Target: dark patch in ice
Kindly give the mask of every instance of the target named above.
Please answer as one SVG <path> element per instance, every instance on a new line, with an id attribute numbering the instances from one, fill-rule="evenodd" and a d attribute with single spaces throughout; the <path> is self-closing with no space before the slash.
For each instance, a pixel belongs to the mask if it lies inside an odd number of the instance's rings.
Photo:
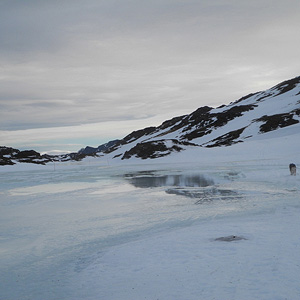
<path id="1" fill-rule="evenodd" d="M 166 187 L 168 188 L 164 191 L 168 194 L 183 196 L 191 198 L 196 199 L 195 205 L 201 204 L 217 200 L 235 200 L 243 198 L 238 192 L 232 190 L 226 189 L 221 189 L 216 186 L 214 180 L 205 176 L 201 174 L 187 174 L 165 175 L 159 175 L 153 171 L 144 171 L 132 174 L 126 174 L 125 178 L 129 180 L 129 183 L 138 188 L 145 188 Z M 236 175 L 236 172 L 231 175 Z"/>
<path id="2" fill-rule="evenodd" d="M 201 174 L 187 174 L 165 175 L 159 175 L 154 171 L 144 171 L 136 173 L 126 174 L 123 176 L 128 179 L 129 183 L 138 188 L 147 188 L 166 187 L 165 193 L 182 196 L 195 199 L 195 204 L 202 204 L 217 200 L 231 201 L 243 198 L 238 192 L 228 189 L 221 189 L 216 186 L 214 180 Z M 234 176 L 238 173 L 233 173 L 230 175 Z"/>
<path id="3" fill-rule="evenodd" d="M 213 180 L 202 175 L 163 175 L 161 176 L 137 176 L 130 179 L 130 183 L 136 187 L 141 188 L 162 187 L 166 186 L 187 187 L 205 187 L 215 185 Z"/>
<path id="4" fill-rule="evenodd" d="M 247 240 L 246 238 L 242 236 L 230 235 L 231 236 L 220 237 L 213 240 L 216 241 L 222 241 L 229 242 L 241 240 Z"/>
<path id="5" fill-rule="evenodd" d="M 194 203 L 197 204 L 201 204 L 209 202 L 216 200 L 234 200 L 242 198 L 243 197 L 236 192 L 236 191 L 225 189 L 219 189 L 215 187 L 211 187 L 213 188 L 197 190 L 187 189 L 179 189 L 181 188 L 173 189 L 169 189 L 165 192 L 169 194 L 182 195 L 190 198 L 194 198 L 198 200 Z"/>
<path id="6" fill-rule="evenodd" d="M 132 173 L 127 173 L 123 176 L 126 178 L 133 178 L 146 176 L 150 177 L 155 176 L 159 176 L 157 175 L 156 175 L 158 171 L 159 170 L 142 170 L 144 171 L 139 171 Z"/>

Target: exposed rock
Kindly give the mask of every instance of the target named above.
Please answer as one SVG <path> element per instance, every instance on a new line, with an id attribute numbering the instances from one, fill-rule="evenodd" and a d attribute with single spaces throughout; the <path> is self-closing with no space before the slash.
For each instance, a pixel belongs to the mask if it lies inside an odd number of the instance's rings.
<path id="1" fill-rule="evenodd" d="M 243 97 L 242 97 L 234 102 L 234 103 L 238 103 L 243 101 L 259 93 L 260 92 L 255 92 L 257 93 L 251 93 Z"/>
<path id="2" fill-rule="evenodd" d="M 143 129 L 135 131 L 134 131 L 125 137 L 121 142 L 122 143 L 127 143 L 132 142 L 138 139 L 143 136 L 146 136 L 152 133 L 156 130 L 156 127 L 148 127 Z"/>
<path id="3" fill-rule="evenodd" d="M 279 84 L 274 87 L 273 86 L 273 90 L 278 90 L 279 92 L 278 96 L 279 95 L 288 92 L 296 87 L 297 84 L 300 83 L 300 76 L 283 82 Z"/>
<path id="4" fill-rule="evenodd" d="M 97 152 L 97 148 L 92 147 L 88 146 L 84 148 L 83 148 L 78 151 L 79 154 L 90 155 L 91 155 Z"/>
<path id="5" fill-rule="evenodd" d="M 120 142 L 120 140 L 113 140 L 101 145 L 96 148 L 88 146 L 84 148 L 79 150 L 78 152 L 79 154 L 88 155 L 93 155 L 100 152 L 104 152 L 108 150 L 112 147 L 116 145 L 116 144 Z"/>
<path id="6" fill-rule="evenodd" d="M 124 145 L 135 141 L 141 137 L 146 136 L 152 133 L 156 130 L 156 127 L 148 127 L 143 129 L 135 131 L 126 136 L 121 140 L 120 140 L 114 145 L 108 149 L 103 152 L 107 154 L 110 153 L 116 150 L 122 145 Z"/>
<path id="7" fill-rule="evenodd" d="M 200 119 L 194 119 L 192 123 L 184 131 L 191 129 L 192 125 L 196 125 L 196 129 L 191 131 L 182 137 L 191 140 L 201 137 L 208 134 L 212 132 L 213 129 L 221 127 L 225 125 L 230 121 L 238 117 L 242 116 L 243 113 L 254 109 L 258 105 L 252 104 L 247 105 L 242 105 L 234 106 L 222 112 L 218 113 L 206 113 L 198 116 Z"/>
<path id="8" fill-rule="evenodd" d="M 241 142 L 244 142 L 240 140 L 237 140 L 245 129 L 246 127 L 239 129 L 225 134 L 215 139 L 214 139 L 204 146 L 209 147 L 228 146 Z"/>
<path id="9" fill-rule="evenodd" d="M 186 116 L 186 115 L 183 116 L 175 117 L 169 120 L 163 122 L 157 129 L 159 130 L 163 130 L 169 127 L 173 128 L 175 128 L 171 126 L 173 126 L 177 123 L 183 120 Z"/>
<path id="10" fill-rule="evenodd" d="M 39 153 L 33 150 L 29 150 L 21 151 L 20 150 L 9 147 L 0 147 L 0 165 L 13 165 L 17 162 L 28 163 L 41 164 L 45 164 L 55 159 L 56 158 L 48 155 L 42 155 Z"/>
<path id="11" fill-rule="evenodd" d="M 294 114 L 286 113 L 282 113 L 284 114 L 277 114 L 270 116 L 265 115 L 262 117 L 258 119 L 255 120 L 258 121 L 263 122 L 265 123 L 260 126 L 260 133 L 264 133 L 275 130 L 279 128 L 287 127 L 288 126 L 299 123 L 299 120 L 295 120 L 294 118 Z"/>
<path id="12" fill-rule="evenodd" d="M 165 156 L 175 151 L 178 152 L 185 149 L 179 146 L 185 146 L 190 145 L 194 146 L 196 145 L 191 143 L 185 142 L 180 142 L 177 140 L 173 139 L 171 140 L 159 140 L 147 142 L 139 143 L 128 151 L 125 152 L 122 158 L 122 160 L 131 158 L 133 156 L 143 159 L 152 158 L 156 158 Z"/>

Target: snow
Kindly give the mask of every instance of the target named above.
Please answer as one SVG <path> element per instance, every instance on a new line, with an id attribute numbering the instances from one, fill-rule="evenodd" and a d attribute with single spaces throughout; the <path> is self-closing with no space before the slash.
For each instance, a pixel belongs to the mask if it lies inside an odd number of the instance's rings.
<path id="1" fill-rule="evenodd" d="M 0 168 L 0 222 L 1 234 L 0 265 L 0 299 L 7 300 L 82 300 L 139 300 L 143 299 L 234 300 L 292 300 L 299 299 L 300 291 L 300 176 L 290 176 L 288 166 L 290 162 L 300 166 L 300 125 L 297 124 L 253 137 L 233 146 L 213 148 L 189 147 L 184 151 L 154 160 L 112 158 L 116 153 L 97 158 L 88 157 L 81 162 L 67 162 L 44 165 L 20 164 Z M 239 237 L 231 241 L 221 241 L 230 236 Z M 252 132 L 250 126 L 247 135 Z"/>
<path id="2" fill-rule="evenodd" d="M 8 173 L 6 168 L 1 170 L 1 249 L 0 256 L 1 268 L 0 299 L 52 300 L 56 299 L 91 300 L 190 299 L 236 299 L 251 300 L 298 299 L 300 294 L 300 244 L 299 233 L 300 227 L 299 176 L 289 176 L 288 163 L 293 162 L 299 165 L 298 150 L 291 142 L 300 136 L 296 129 L 283 128 L 281 132 L 270 134 L 268 140 L 259 140 L 234 146 L 215 149 L 204 149 L 197 162 L 187 162 L 194 150 L 186 151 L 185 162 L 175 161 L 180 155 L 159 160 L 109 165 L 99 158 L 77 164 L 57 163 L 55 169 L 51 166 L 39 166 L 35 169 L 22 170 L 17 166 L 11 166 Z M 242 238 L 229 242 L 216 239 L 233 235 Z M 270 154 L 267 147 L 274 147 L 274 153 L 263 159 L 261 153 Z M 279 141 L 288 138 L 288 145 Z M 209 184 L 201 184 L 201 179 Z"/>
<path id="3" fill-rule="evenodd" d="M 300 294 L 299 277 L 299 250 L 300 245 L 299 236 L 299 208 L 277 209 L 268 213 L 227 219 L 209 220 L 193 226 L 118 246 L 106 252 L 82 272 L 73 287 L 80 286 L 80 291 L 74 299 L 95 299 L 95 295 L 100 299 L 164 299 L 168 300 L 181 299 L 271 299 L 298 299 Z M 246 239 L 232 242 L 215 241 L 215 239 L 229 234 L 243 235 Z"/>

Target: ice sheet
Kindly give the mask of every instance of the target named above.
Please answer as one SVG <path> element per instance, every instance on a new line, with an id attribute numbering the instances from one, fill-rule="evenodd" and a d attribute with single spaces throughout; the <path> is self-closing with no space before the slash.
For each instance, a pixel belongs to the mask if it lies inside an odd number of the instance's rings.
<path id="1" fill-rule="evenodd" d="M 263 276 L 272 276 L 269 283 L 270 287 L 277 281 L 288 282 L 284 292 L 291 296 L 299 290 L 295 283 L 299 269 L 299 260 L 294 251 L 299 250 L 299 240 L 295 239 L 299 229 L 296 216 L 299 211 L 299 178 L 290 176 L 285 165 L 264 165 L 254 162 L 248 165 L 228 164 L 206 166 L 194 164 L 129 165 L 108 167 L 79 165 L 72 168 L 60 169 L 33 170 L 18 172 L 0 173 L 1 201 L 1 243 L 0 260 L 1 264 L 0 299 L 28 299 L 32 300 L 73 299 L 190 299 L 199 299 L 199 295 L 203 295 L 204 299 L 223 299 L 222 295 L 234 299 L 233 295 L 238 295 L 245 299 L 253 299 L 242 292 L 244 285 L 248 291 L 252 280 L 256 291 L 248 295 L 256 295 L 263 292 L 263 285 L 255 281 L 255 273 L 261 271 L 260 279 L 264 282 Z M 230 235 L 241 235 L 248 239 L 225 245 L 212 243 L 211 239 Z M 285 264 L 293 270 L 290 275 L 282 270 Z M 268 297 L 274 292 L 258 299 L 277 299 Z M 249 276 L 243 273 L 243 266 L 249 271 Z M 278 261 L 280 272 L 275 270 Z M 240 265 L 234 260 L 235 256 L 239 259 Z M 266 253 L 259 258 L 259 251 Z M 220 282 L 219 291 L 215 282 Z M 275 252 L 277 241 L 280 245 Z M 251 263 L 256 260 L 252 270 Z M 243 283 L 238 287 L 239 280 Z M 272 251 L 269 258 L 267 253 Z"/>

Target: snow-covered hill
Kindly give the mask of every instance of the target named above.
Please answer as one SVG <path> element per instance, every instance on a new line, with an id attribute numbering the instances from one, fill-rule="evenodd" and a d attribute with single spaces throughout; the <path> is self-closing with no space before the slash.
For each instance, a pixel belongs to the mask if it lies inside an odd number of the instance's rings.
<path id="1" fill-rule="evenodd" d="M 0 147 L 0 165 L 11 165 L 17 163 L 24 163 L 45 164 L 53 162 L 79 161 L 87 157 L 100 157 L 106 161 L 112 160 L 117 163 L 127 161 L 161 158 L 165 161 L 179 160 L 184 161 L 194 161 L 194 157 L 204 156 L 217 158 L 226 155 L 243 155 L 243 159 L 253 152 L 264 152 L 269 151 L 274 157 L 278 154 L 299 153 L 300 143 L 300 76 L 281 83 L 265 91 L 247 95 L 229 104 L 214 108 L 206 106 L 200 108 L 188 115 L 179 116 L 164 122 L 159 127 L 148 127 L 131 133 L 122 139 L 111 141 L 97 148 L 87 147 L 78 152 L 62 155 L 41 155 L 35 151 L 20 151 L 16 149 L 5 147 Z"/>
<path id="2" fill-rule="evenodd" d="M 300 76 L 289 80 L 285 81 L 265 91 L 250 94 L 235 101 L 229 104 L 214 108 L 205 106 L 200 108 L 188 115 L 176 117 L 163 123 L 157 127 L 150 127 L 133 132 L 117 143 L 114 147 L 107 151 L 110 157 L 123 160 L 135 157 L 143 159 L 163 157 L 175 152 L 178 152 L 195 147 L 210 148 L 225 146 L 229 146 L 240 143 L 268 138 L 266 133 L 277 131 L 281 135 L 278 130 L 282 128 L 289 127 L 292 131 L 285 131 L 285 135 L 295 134 L 295 126 L 299 127 L 300 115 Z"/>

